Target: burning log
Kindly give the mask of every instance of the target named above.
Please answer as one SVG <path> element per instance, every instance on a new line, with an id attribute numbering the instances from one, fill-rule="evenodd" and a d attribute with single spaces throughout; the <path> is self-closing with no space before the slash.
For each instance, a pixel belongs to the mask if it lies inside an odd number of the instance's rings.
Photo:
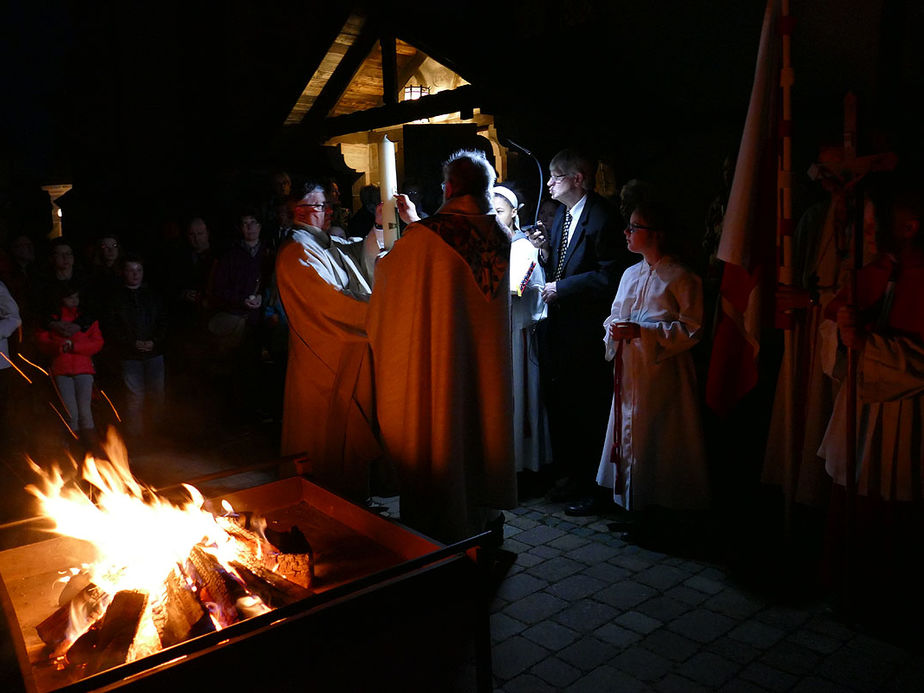
<path id="1" fill-rule="evenodd" d="M 312 594 L 310 590 L 304 588 L 261 566 L 254 566 L 250 568 L 237 561 L 232 561 L 232 565 L 243 580 L 249 591 L 258 596 L 267 604 L 272 607 L 279 607 L 306 598 Z"/>
<path id="2" fill-rule="evenodd" d="M 85 667 L 86 676 L 125 663 L 147 603 L 148 596 L 145 592 L 133 590 L 124 590 L 115 594 L 104 616 L 100 619 L 83 635 L 74 644 L 68 651 L 68 659 L 71 664 Z"/>
<path id="3" fill-rule="evenodd" d="M 229 517 L 219 517 L 215 520 L 226 532 L 247 549 L 239 554 L 239 561 L 252 573 L 267 582 L 266 573 L 271 572 L 306 590 L 310 589 L 314 575 L 314 558 L 312 549 L 306 537 L 297 527 L 293 527 L 287 532 L 280 532 L 269 529 L 265 530 L 266 538 L 248 528 L 240 523 L 249 524 L 248 518 L 242 516 L 237 519 Z"/>
<path id="4" fill-rule="evenodd" d="M 65 641 L 68 634 L 68 629 L 73 613 L 80 613 L 85 616 L 87 622 L 97 620 L 102 613 L 102 602 L 106 595 L 96 585 L 89 583 L 75 594 L 66 587 L 62 594 L 62 598 L 69 594 L 73 595 L 70 599 L 66 599 L 53 614 L 36 626 L 36 630 L 42 642 L 53 649 Z"/>
<path id="5" fill-rule="evenodd" d="M 189 560 L 196 572 L 195 579 L 203 586 L 199 598 L 215 605 L 218 612 L 214 614 L 222 628 L 235 623 L 239 617 L 235 604 L 241 597 L 246 596 L 246 592 L 243 587 L 219 562 L 213 555 L 197 544 L 190 553 Z"/>
<path id="6" fill-rule="evenodd" d="M 162 598 L 153 605 L 152 614 L 162 647 L 168 647 L 188 639 L 214 630 L 215 626 L 208 614 L 193 592 L 185 583 L 177 568 L 166 577 Z"/>

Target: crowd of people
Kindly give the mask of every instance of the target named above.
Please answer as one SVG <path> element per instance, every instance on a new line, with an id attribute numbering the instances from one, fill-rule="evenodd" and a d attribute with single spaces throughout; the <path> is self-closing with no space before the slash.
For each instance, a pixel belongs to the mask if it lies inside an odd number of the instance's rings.
<path id="1" fill-rule="evenodd" d="M 502 509 L 514 507 L 529 485 L 576 516 L 613 511 L 630 530 L 655 511 L 686 513 L 711 507 L 711 489 L 693 351 L 707 322 L 702 281 L 678 253 L 680 230 L 659 191 L 637 180 L 625 185 L 616 204 L 595 193 L 596 160 L 569 148 L 554 156 L 535 225 L 522 223 L 523 195 L 510 180 L 500 184 L 482 152 L 460 151 L 443 165 L 443 206 L 424 211 L 405 193 L 395 203 L 405 227 L 394 247 L 385 247 L 378 189 L 363 188 L 360 209 L 350 216 L 329 181 L 277 179 L 274 200 L 238 210 L 237 239 L 217 253 L 204 217 L 188 218 L 183 243 L 165 255 L 159 284 L 146 282 L 147 261 L 107 233 L 78 248 L 66 236 L 49 241 L 38 258 L 29 234 L 13 235 L 0 268 L 0 399 L 10 444 L 16 353 L 49 370 L 66 434 L 87 450 L 98 445 L 93 405 L 103 387 L 118 395 L 126 436 L 140 441 L 164 422 L 166 410 L 206 386 L 222 391 L 241 413 L 281 419 L 281 454 L 303 454 L 311 476 L 360 503 L 379 489 L 400 491 L 402 519 L 441 540 L 454 541 L 503 523 Z M 830 228 L 815 239 L 807 221 L 797 234 L 797 247 L 817 250 L 817 258 L 801 258 L 823 304 L 807 320 L 813 383 L 825 379 L 826 407 L 811 399 L 813 424 L 800 451 L 842 491 L 846 484 L 846 390 L 835 364 L 844 349 L 858 355 L 859 427 L 856 476 L 868 549 L 887 562 L 907 548 L 922 525 L 922 348 L 924 332 L 917 303 L 922 266 L 921 189 L 894 180 L 869 197 L 867 248 L 871 264 L 858 274 L 858 295 L 847 301 L 840 249 L 843 244 Z"/>

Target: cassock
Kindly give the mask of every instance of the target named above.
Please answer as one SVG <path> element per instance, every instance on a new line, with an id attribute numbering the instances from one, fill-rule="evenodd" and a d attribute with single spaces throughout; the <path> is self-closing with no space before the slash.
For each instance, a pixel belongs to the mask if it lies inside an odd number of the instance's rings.
<path id="1" fill-rule="evenodd" d="M 284 401 L 281 451 L 283 455 L 306 453 L 311 477 L 354 500 L 364 500 L 368 495 L 368 465 L 382 455 L 376 435 L 371 358 L 365 327 L 371 284 L 371 270 L 379 248 L 372 233 L 363 240 L 332 239 L 320 229 L 307 227 L 293 231 L 292 240 L 279 250 L 276 267 L 278 289 L 289 321 L 289 350 Z"/>
<path id="2" fill-rule="evenodd" d="M 504 228 L 471 196 L 450 199 L 435 215 L 411 225 L 376 267 L 376 287 L 369 306 L 368 332 L 373 351 L 378 422 L 387 457 L 396 466 L 400 488 L 402 521 L 441 541 L 452 542 L 483 530 L 489 510 L 516 507 L 516 479 L 513 458 L 508 265 L 510 240 Z"/>
<path id="3" fill-rule="evenodd" d="M 606 437 L 597 475 L 597 484 L 613 489 L 615 502 L 628 510 L 642 510 L 652 505 L 679 510 L 705 508 L 709 502 L 708 480 L 694 366 L 690 350 L 701 338 L 703 306 L 701 279 L 671 257 L 664 257 L 652 267 L 644 260 L 627 269 L 623 275 L 609 316 L 604 323 L 606 358 L 612 360 L 617 352 L 617 344 L 609 337 L 609 326 L 615 322 L 632 322 L 640 325 L 640 337 L 624 343 L 621 350 L 622 383 L 620 393 L 614 393 Z M 618 465 L 613 463 L 614 425 L 618 425 L 620 435 Z"/>

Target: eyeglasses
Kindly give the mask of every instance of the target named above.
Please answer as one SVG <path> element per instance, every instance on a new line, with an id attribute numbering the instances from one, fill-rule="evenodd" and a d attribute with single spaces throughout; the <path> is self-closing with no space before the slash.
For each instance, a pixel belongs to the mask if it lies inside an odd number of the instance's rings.
<path id="1" fill-rule="evenodd" d="M 332 204 L 324 202 L 326 203 L 301 203 L 294 206 L 297 208 L 303 208 L 308 207 L 313 209 L 319 211 L 323 210 L 327 208 L 332 208 Z"/>
<path id="2" fill-rule="evenodd" d="M 637 224 L 630 222 L 626 228 L 630 233 L 634 233 L 641 229 L 652 231 L 656 231 L 659 230 L 655 227 L 645 225 Z"/>
<path id="3" fill-rule="evenodd" d="M 569 177 L 573 175 L 572 173 L 567 173 L 565 174 L 550 174 L 550 180 L 555 182 L 559 182 L 565 178 Z"/>

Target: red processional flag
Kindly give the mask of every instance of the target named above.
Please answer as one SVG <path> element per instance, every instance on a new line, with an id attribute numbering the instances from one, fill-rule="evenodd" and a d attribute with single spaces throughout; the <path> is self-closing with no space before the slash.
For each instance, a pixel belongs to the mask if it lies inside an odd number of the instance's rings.
<path id="1" fill-rule="evenodd" d="M 706 386 L 706 401 L 708 406 L 721 415 L 729 413 L 740 399 L 757 385 L 760 335 L 772 294 L 767 288 L 768 280 L 772 288 L 776 272 L 777 189 L 780 67 L 781 66 L 779 28 L 780 0 L 768 0 L 763 22 L 754 81 L 725 216 L 718 254 L 724 265 L 720 291 L 720 304 Z"/>

